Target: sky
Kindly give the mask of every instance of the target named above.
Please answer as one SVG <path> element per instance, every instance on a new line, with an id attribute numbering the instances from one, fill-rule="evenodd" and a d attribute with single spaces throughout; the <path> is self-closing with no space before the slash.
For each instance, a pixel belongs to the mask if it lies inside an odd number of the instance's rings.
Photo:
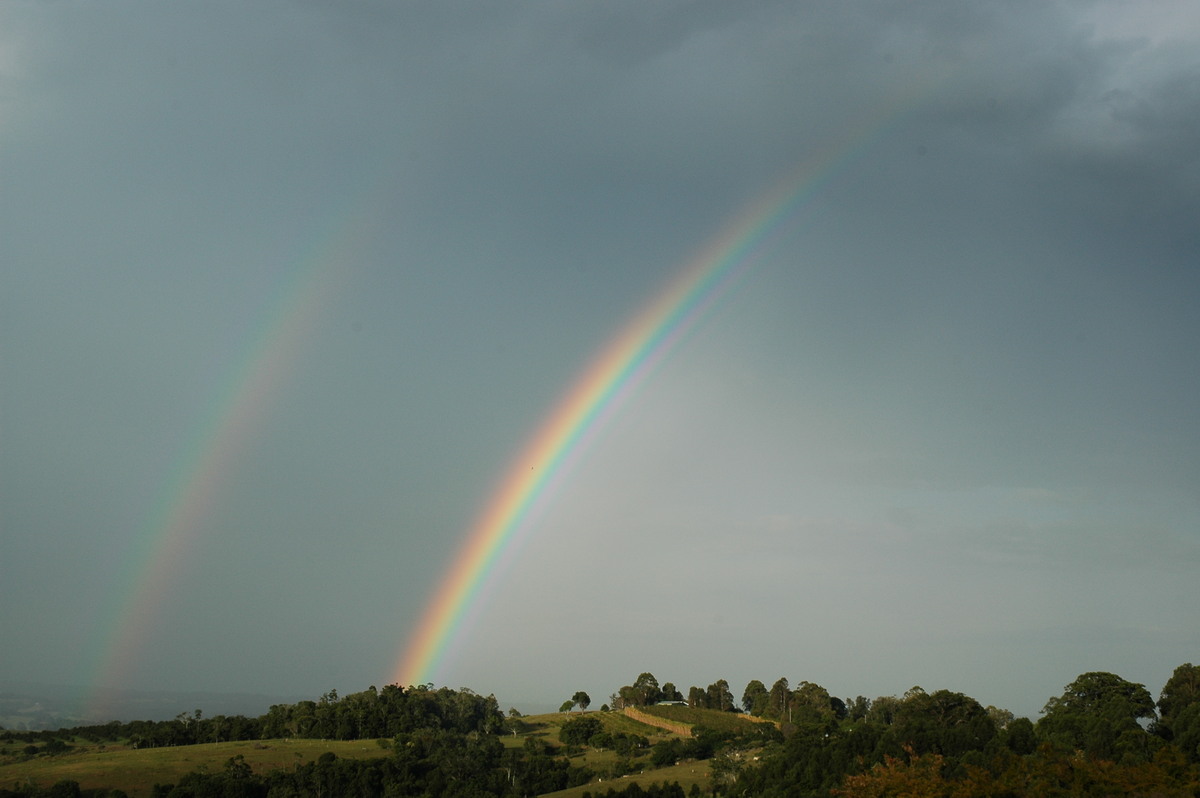
<path id="1" fill-rule="evenodd" d="M 845 698 L 947 688 L 1031 718 L 1081 672 L 1109 670 L 1158 692 L 1175 667 L 1200 658 L 1200 313 L 1200 12 L 1192 2 L 546 2 L 6 2 L 0 21 L 0 682 L 318 696 L 391 683 L 435 595 L 523 450 L 610 344 L 723 233 L 782 189 L 795 200 L 642 377 L 613 399 L 504 542 L 427 679 L 496 696 L 504 707 L 553 708 L 582 688 L 597 706 L 645 670 L 678 686 L 810 680 Z"/>

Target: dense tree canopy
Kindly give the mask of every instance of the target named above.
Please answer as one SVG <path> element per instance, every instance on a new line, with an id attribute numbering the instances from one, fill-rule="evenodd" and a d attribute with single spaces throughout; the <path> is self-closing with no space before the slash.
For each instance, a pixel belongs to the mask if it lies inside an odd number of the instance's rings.
<path id="1" fill-rule="evenodd" d="M 1190 761 L 1200 763 L 1200 667 L 1186 662 L 1177 668 L 1162 689 L 1158 703 L 1159 719 L 1155 730 L 1166 739 L 1174 743 Z"/>
<path id="2" fill-rule="evenodd" d="M 1082 750 L 1105 759 L 1128 757 L 1145 760 L 1155 746 L 1153 740 L 1137 721 L 1155 717 L 1155 706 L 1150 694 L 1143 685 L 1127 681 L 1116 675 L 1105 672 L 1091 672 L 1082 674 L 1066 686 L 1063 695 L 1048 700 L 1037 726 L 1038 735 L 1050 742 L 1072 749 Z"/>
<path id="3" fill-rule="evenodd" d="M 662 699 L 662 691 L 656 678 L 650 672 L 642 672 L 632 685 L 623 686 L 618 690 L 616 703 L 619 708 L 625 706 L 649 706 Z"/>
<path id="4" fill-rule="evenodd" d="M 742 697 L 742 707 L 745 712 L 754 716 L 761 716 L 766 709 L 769 698 L 769 694 L 764 684 L 760 680 L 754 679 L 747 684 Z"/>

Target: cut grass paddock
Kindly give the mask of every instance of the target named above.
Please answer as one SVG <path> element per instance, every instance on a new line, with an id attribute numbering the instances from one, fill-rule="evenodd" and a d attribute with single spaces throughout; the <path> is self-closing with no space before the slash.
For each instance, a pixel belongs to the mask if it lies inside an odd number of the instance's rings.
<path id="1" fill-rule="evenodd" d="M 314 760 L 329 751 L 340 758 L 375 759 L 389 754 L 373 740 L 333 741 L 292 739 L 286 740 L 245 741 L 156 748 L 132 749 L 110 745 L 101 750 L 99 746 L 79 747 L 63 755 L 37 757 L 23 761 L 11 760 L 0 764 L 0 786 L 7 788 L 32 782 L 46 789 L 63 780 L 74 780 L 84 789 L 104 788 L 124 790 L 131 798 L 147 797 L 156 783 L 176 783 L 183 774 L 195 771 L 221 773 L 229 759 L 241 755 L 256 774 L 294 767 Z"/>

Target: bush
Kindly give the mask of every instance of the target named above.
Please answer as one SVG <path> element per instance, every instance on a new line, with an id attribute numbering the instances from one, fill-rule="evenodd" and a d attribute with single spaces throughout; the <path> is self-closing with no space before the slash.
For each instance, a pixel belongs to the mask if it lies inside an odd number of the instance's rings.
<path id="1" fill-rule="evenodd" d="M 559 731 L 559 739 L 567 745 L 580 746 L 586 745 L 591 737 L 603 731 L 603 726 L 600 720 L 593 715 L 583 715 L 565 722 Z"/>

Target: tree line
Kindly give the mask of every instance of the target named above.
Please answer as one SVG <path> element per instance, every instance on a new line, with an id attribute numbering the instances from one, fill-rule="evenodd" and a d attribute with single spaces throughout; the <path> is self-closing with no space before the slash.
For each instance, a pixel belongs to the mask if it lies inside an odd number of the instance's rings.
<path id="1" fill-rule="evenodd" d="M 156 798 L 329 798 L 333 796 L 532 796 L 588 782 L 596 774 L 568 759 L 588 747 L 615 751 L 625 772 L 683 761 L 709 759 L 709 794 L 777 798 L 922 795 L 968 798 L 987 796 L 1200 795 L 1200 667 L 1188 663 L 1176 669 L 1155 701 L 1146 687 L 1106 672 L 1083 673 L 1047 702 L 1037 722 L 982 704 L 963 693 L 914 687 L 898 697 L 838 699 L 816 683 L 749 682 L 737 707 L 725 680 L 689 690 L 687 700 L 670 682 L 661 685 L 647 672 L 612 695 L 613 707 L 685 701 L 700 709 L 743 712 L 772 722 L 730 725 L 754 728 L 752 732 L 715 732 L 719 716 L 711 716 L 714 728 L 695 726 L 691 738 L 651 739 L 606 731 L 601 712 L 580 714 L 561 727 L 560 745 L 530 734 L 520 747 L 505 747 L 497 735 L 520 718 L 504 719 L 494 698 L 462 690 L 390 686 L 339 697 L 333 691 L 317 700 L 273 707 L 266 715 L 241 725 L 196 714 L 138 729 L 156 739 L 201 742 L 229 739 L 235 727 L 256 730 L 256 737 L 303 736 L 334 739 L 377 738 L 382 750 L 378 759 L 342 760 L 330 753 L 293 769 L 254 774 L 240 757 L 231 758 L 221 772 L 191 773 L 155 789 Z M 105 791 L 82 792 L 62 782 L 47 792 L 28 787 L 0 791 L 0 796 L 112 796 Z M 133 723 L 60 731 L 55 739 L 90 734 L 114 740 Z M 641 795 L 644 788 L 630 786 L 608 795 Z M 678 788 L 663 785 L 656 794 L 678 796 Z M 5 733 L 11 739 L 45 733 Z M 577 693 L 571 706 L 589 703 Z"/>
<path id="2" fill-rule="evenodd" d="M 1106 672 L 1086 672 L 1064 687 L 1062 695 L 1049 698 L 1037 722 L 986 706 L 963 694 L 942 689 L 929 693 L 916 686 L 901 696 L 849 702 L 825 701 L 815 687 L 792 691 L 790 723 L 784 722 L 785 741 L 752 768 L 730 767 L 722 791 L 729 795 L 780 796 L 809 795 L 899 795 L 976 796 L 999 795 L 1200 795 L 1200 668 L 1189 663 L 1177 668 L 1155 702 L 1146 687 Z"/>
<path id="3" fill-rule="evenodd" d="M 793 687 L 782 677 L 769 688 L 759 680 L 749 681 L 737 706 L 724 679 L 688 691 L 689 706 L 739 712 L 775 721 L 783 739 L 765 746 L 752 764 L 734 745 L 717 752 L 712 764 L 714 793 L 745 796 L 912 795 L 1200 795 L 1200 667 L 1188 663 L 1177 667 L 1155 701 L 1146 687 L 1106 672 L 1086 672 L 1065 686 L 1063 694 L 1049 699 L 1036 722 L 947 689 L 928 692 L 917 686 L 898 697 L 839 699 L 817 684 L 804 681 Z M 644 673 L 612 695 L 614 706 L 644 706 L 682 699 L 671 683 L 660 686 L 652 674 Z M 1024 779 L 1040 788 L 1017 789 Z"/>
<path id="4" fill-rule="evenodd" d="M 428 728 L 463 734 L 474 732 L 493 735 L 503 729 L 505 719 L 494 696 L 481 696 L 466 688 L 455 690 L 424 685 L 405 688 L 392 684 L 380 689 L 374 688 L 340 697 L 334 689 L 317 699 L 274 705 L 264 715 L 254 718 L 220 715 L 205 717 L 199 709 L 167 721 L 113 722 L 52 731 L 28 732 L 0 731 L 0 741 L 40 742 L 61 752 L 64 738 L 76 737 L 91 742 L 128 741 L 134 748 L 282 738 L 343 740 L 387 738 Z"/>

